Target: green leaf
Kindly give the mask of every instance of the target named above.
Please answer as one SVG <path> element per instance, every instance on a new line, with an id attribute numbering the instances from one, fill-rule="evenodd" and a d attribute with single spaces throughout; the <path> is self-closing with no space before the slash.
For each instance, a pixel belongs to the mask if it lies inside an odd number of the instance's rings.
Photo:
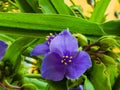
<path id="1" fill-rule="evenodd" d="M 110 56 L 105 54 L 101 54 L 100 57 L 100 58 L 103 64 L 104 62 L 104 65 L 108 66 L 112 65 L 115 66 L 116 64 L 115 59 Z M 107 41 L 107 40 L 106 39 L 106 41 Z M 106 44 L 106 46 L 107 46 L 107 45 Z"/>
<path id="2" fill-rule="evenodd" d="M 0 40 L 4 40 L 5 41 L 9 44 L 10 44 L 15 40 L 9 36 L 2 34 L 0 34 Z"/>
<path id="3" fill-rule="evenodd" d="M 35 78 L 42 79 L 42 78 L 41 74 L 25 74 L 25 77 L 31 78 Z"/>
<path id="4" fill-rule="evenodd" d="M 50 0 L 37 0 L 39 1 L 39 5 L 41 8 L 44 14 L 45 13 L 52 13 L 50 14 L 55 13 L 56 15 L 57 12 L 53 5 L 51 4 Z"/>
<path id="5" fill-rule="evenodd" d="M 112 89 L 115 90 L 120 90 L 120 75 L 119 75 L 115 82 L 115 83 Z"/>
<path id="6" fill-rule="evenodd" d="M 6 66 L 8 66 L 10 74 L 14 74 L 18 71 L 19 67 L 21 64 L 21 59 L 22 61 L 21 55 L 24 50 L 30 45 L 36 41 L 38 39 L 29 38 L 25 37 L 27 38 L 18 38 L 17 41 L 16 39 L 14 43 L 13 41 L 13 43 L 8 49 L 3 59 L 4 62 Z"/>
<path id="7" fill-rule="evenodd" d="M 45 90 L 45 89 L 47 85 L 47 83 L 35 78 L 31 78 L 26 77 L 22 78 L 22 83 L 21 81 L 22 85 L 31 84 L 35 85 L 38 89 L 36 90 Z"/>
<path id="8" fill-rule="evenodd" d="M 45 89 L 47 85 L 48 84 L 44 82 L 36 79 L 32 79 L 31 77 L 30 82 L 30 83 L 34 84 L 38 89 L 45 90 Z"/>
<path id="9" fill-rule="evenodd" d="M 107 69 L 110 76 L 110 81 L 112 87 L 115 83 L 116 79 L 118 76 L 118 74 L 117 65 L 115 66 L 108 66 Z"/>
<path id="10" fill-rule="evenodd" d="M 77 17 L 82 17 L 80 18 L 86 19 L 86 18 L 83 14 L 82 7 L 78 5 L 73 5 L 70 7 L 73 12 Z"/>
<path id="11" fill-rule="evenodd" d="M 67 81 L 66 77 L 65 79 L 64 79 L 60 81 L 48 81 L 48 86 L 46 90 L 68 90 Z"/>
<path id="12" fill-rule="evenodd" d="M 109 76 L 109 75 L 104 64 L 102 62 L 99 64 L 96 63 L 94 59 L 93 63 L 92 68 L 91 67 L 89 78 L 90 76 L 90 81 L 91 81 L 95 89 L 96 90 L 112 90 L 111 87 Z"/>
<path id="13" fill-rule="evenodd" d="M 101 26 L 107 34 L 116 35 L 120 35 L 120 30 L 119 32 L 120 26 L 120 20 L 114 20 L 106 22 L 102 24 L 101 25 Z"/>
<path id="14" fill-rule="evenodd" d="M 120 4 L 120 0 L 116 0 L 119 2 Z"/>
<path id="15" fill-rule="evenodd" d="M 79 33 L 75 34 L 73 34 L 74 38 L 75 36 L 78 42 L 78 45 L 82 47 L 89 45 L 88 44 L 88 39 L 83 35 Z"/>
<path id="16" fill-rule="evenodd" d="M 104 33 L 101 29 L 98 24 L 94 23 L 88 21 L 77 17 L 65 15 L 57 15 L 35 14 L 18 13 L 0 13 L 0 33 L 6 34 L 17 35 L 33 37 L 40 37 L 46 35 L 51 32 L 59 32 L 63 30 L 64 29 L 69 28 L 71 32 L 76 33 L 80 33 L 88 35 L 96 35 L 100 36 L 104 34 Z"/>
<path id="17" fill-rule="evenodd" d="M 19 8 L 22 12 L 30 13 L 34 13 L 35 12 L 32 8 L 28 3 L 26 0 L 15 0 L 15 1 Z"/>
<path id="18" fill-rule="evenodd" d="M 52 3 L 59 14 L 71 15 L 75 15 L 74 14 L 70 8 L 64 3 L 64 0 L 50 0 L 51 2 Z"/>
<path id="19" fill-rule="evenodd" d="M 82 77 L 85 79 L 84 84 L 84 90 L 95 90 L 92 84 L 88 78 L 86 77 L 88 76 L 83 75 Z"/>
<path id="20" fill-rule="evenodd" d="M 39 6 L 38 0 L 26 0 L 26 1 L 32 8 L 36 13 L 41 13 L 42 12 Z"/>
<path id="21" fill-rule="evenodd" d="M 100 23 L 104 17 L 105 12 L 111 0 L 99 0 L 101 1 L 97 2 L 96 7 L 95 7 L 91 17 L 90 20 L 90 21 Z"/>

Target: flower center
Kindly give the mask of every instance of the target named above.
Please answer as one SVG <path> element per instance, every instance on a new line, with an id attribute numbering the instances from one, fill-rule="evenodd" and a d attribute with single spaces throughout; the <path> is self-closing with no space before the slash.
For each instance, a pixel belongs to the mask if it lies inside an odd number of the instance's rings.
<path id="1" fill-rule="evenodd" d="M 46 38 L 48 46 L 49 44 L 50 46 L 51 41 L 55 38 L 56 35 L 53 35 L 51 32 L 49 37 L 48 35 Z"/>
<path id="2" fill-rule="evenodd" d="M 65 55 L 67 56 L 62 56 L 61 64 L 62 63 L 65 65 L 67 65 L 72 62 L 72 58 L 74 57 L 70 56 L 69 56 Z"/>

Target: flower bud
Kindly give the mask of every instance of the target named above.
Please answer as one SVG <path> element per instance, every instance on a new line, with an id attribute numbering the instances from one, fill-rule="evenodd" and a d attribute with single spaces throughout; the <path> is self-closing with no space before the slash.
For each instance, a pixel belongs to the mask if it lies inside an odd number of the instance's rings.
<path id="1" fill-rule="evenodd" d="M 119 47 L 119 45 L 115 39 L 113 38 L 102 38 L 104 39 L 100 39 L 99 42 L 100 48 L 101 50 L 105 50 L 105 51 L 109 49 L 111 49 L 115 47 Z"/>
<path id="2" fill-rule="evenodd" d="M 101 61 L 106 65 L 116 65 L 115 60 L 111 57 L 107 55 L 103 54 L 101 56 L 100 54 Z"/>
<path id="3" fill-rule="evenodd" d="M 21 89 L 22 90 L 38 90 L 37 87 L 33 84 L 24 84 Z"/>
<path id="4" fill-rule="evenodd" d="M 72 35 L 78 40 L 79 47 L 80 46 L 82 46 L 83 47 L 88 45 L 88 41 L 86 37 L 83 35 L 79 33 L 75 34 Z"/>
<path id="5" fill-rule="evenodd" d="M 1 61 L 0 64 L 0 68 L 3 68 L 4 66 L 4 62 Z"/>

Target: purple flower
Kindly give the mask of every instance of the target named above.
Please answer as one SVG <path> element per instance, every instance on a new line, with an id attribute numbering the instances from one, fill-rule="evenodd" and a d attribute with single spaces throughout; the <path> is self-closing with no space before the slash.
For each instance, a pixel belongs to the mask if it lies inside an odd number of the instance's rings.
<path id="1" fill-rule="evenodd" d="M 6 43 L 0 40 L 0 61 L 2 59 L 8 46 Z"/>
<path id="2" fill-rule="evenodd" d="M 69 90 L 84 90 L 83 85 L 79 85 L 79 87 L 77 88 L 73 88 Z"/>
<path id="3" fill-rule="evenodd" d="M 54 35 L 53 36 L 50 32 L 50 36 L 47 36 L 46 41 L 44 44 L 39 44 L 31 51 L 30 55 L 33 56 L 37 56 L 40 55 L 38 56 L 46 54 L 49 52 L 49 46 L 52 40 L 55 38 L 56 34 Z"/>
<path id="4" fill-rule="evenodd" d="M 76 40 L 71 34 L 68 30 L 65 30 L 63 31 L 53 39 L 50 45 L 50 52 L 46 54 L 46 55 L 42 63 L 42 66 L 41 73 L 44 79 L 45 78 L 49 80 L 58 81 L 59 81 L 63 79 L 65 77 L 69 79 L 75 79 L 81 76 L 86 70 L 92 66 L 91 60 L 89 54 L 88 56 L 87 52 L 83 51 L 78 51 L 78 44 Z"/>

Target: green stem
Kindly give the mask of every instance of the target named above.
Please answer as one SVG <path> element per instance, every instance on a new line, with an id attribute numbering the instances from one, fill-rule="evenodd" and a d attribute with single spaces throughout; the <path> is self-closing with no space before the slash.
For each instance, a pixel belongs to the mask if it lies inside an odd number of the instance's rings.
<path id="1" fill-rule="evenodd" d="M 82 50 L 86 51 L 88 50 L 93 46 L 98 46 L 98 42 L 96 42 L 94 43 L 89 45 Z"/>
<path id="2" fill-rule="evenodd" d="M 11 37 L 3 34 L 0 34 L 0 37 L 4 38 L 12 42 L 16 41 Z"/>
<path id="3" fill-rule="evenodd" d="M 16 86 L 12 86 L 14 85 L 9 84 L 7 80 L 4 80 L 4 83 L 7 88 L 16 89 L 18 90 L 22 87 Z"/>
<path id="4" fill-rule="evenodd" d="M 18 8 L 18 6 L 10 0 L 8 0 L 8 2 L 17 8 Z"/>
<path id="5" fill-rule="evenodd" d="M 78 11 L 79 13 L 82 18 L 86 19 L 86 18 L 79 9 Z M 74 5 L 72 6 L 76 6 L 73 0 L 70 0 L 70 2 Z"/>
<path id="6" fill-rule="evenodd" d="M 40 74 L 26 74 L 25 77 L 32 78 L 36 78 L 44 80 Z"/>
<path id="7" fill-rule="evenodd" d="M 25 77 L 34 78 L 41 78 L 43 77 L 39 74 L 26 74 Z"/>
<path id="8" fill-rule="evenodd" d="M 1 87 L 5 90 L 6 90 L 8 89 L 4 86 L 6 85 L 3 85 L 0 81 L 0 87 Z"/>
<path id="9" fill-rule="evenodd" d="M 43 77 L 39 74 L 26 74 L 25 77 L 30 78 L 35 78 L 41 80 L 41 81 L 46 82 L 46 80 L 42 78 Z"/>

